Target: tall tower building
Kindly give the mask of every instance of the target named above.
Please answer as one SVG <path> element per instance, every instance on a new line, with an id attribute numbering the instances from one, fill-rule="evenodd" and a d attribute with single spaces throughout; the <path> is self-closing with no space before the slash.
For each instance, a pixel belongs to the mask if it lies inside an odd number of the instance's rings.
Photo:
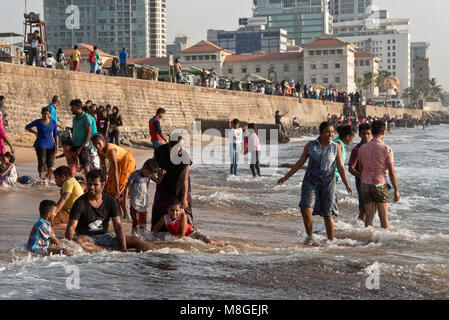
<path id="1" fill-rule="evenodd" d="M 330 13 L 333 17 L 333 22 L 355 21 L 364 19 L 370 14 L 371 10 L 374 0 L 329 0 L 329 7 Z"/>
<path id="2" fill-rule="evenodd" d="M 329 34 L 329 27 L 332 22 L 329 12 L 329 0 L 253 0 L 253 17 L 267 17 L 267 28 L 277 28 L 286 30 L 288 34 L 287 36 L 289 40 L 295 40 L 295 43 L 300 45 L 308 43 L 320 38 L 324 34 Z"/>
<path id="3" fill-rule="evenodd" d="M 68 49 L 79 42 L 96 45 L 102 50 L 111 54 L 118 55 L 125 46 L 131 57 L 162 57 L 166 55 L 166 0 L 44 0 L 44 15 L 47 26 L 49 49 L 56 52 L 58 48 Z"/>

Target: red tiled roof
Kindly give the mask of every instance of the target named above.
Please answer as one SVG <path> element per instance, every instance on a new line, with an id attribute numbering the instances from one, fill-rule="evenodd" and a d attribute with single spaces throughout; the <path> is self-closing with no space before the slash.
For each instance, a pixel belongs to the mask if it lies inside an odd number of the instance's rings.
<path id="1" fill-rule="evenodd" d="M 361 58 L 375 58 L 377 57 L 368 53 L 357 49 L 355 53 L 355 57 L 356 59 Z"/>
<path id="2" fill-rule="evenodd" d="M 277 60 L 301 59 L 303 56 L 303 52 L 288 52 L 284 53 L 265 53 L 253 54 L 231 55 L 226 57 L 225 62 L 247 62 L 254 61 Z"/>
<path id="3" fill-rule="evenodd" d="M 180 53 L 184 53 L 203 52 L 208 52 L 223 51 L 231 53 L 233 53 L 230 51 L 222 48 L 206 40 L 203 40 L 193 46 L 186 49 L 180 51 Z"/>
<path id="4" fill-rule="evenodd" d="M 318 39 L 310 43 L 305 45 L 305 47 L 313 47 L 332 46 L 339 45 L 339 46 L 348 44 L 336 38 L 321 38 L 323 39 Z"/>

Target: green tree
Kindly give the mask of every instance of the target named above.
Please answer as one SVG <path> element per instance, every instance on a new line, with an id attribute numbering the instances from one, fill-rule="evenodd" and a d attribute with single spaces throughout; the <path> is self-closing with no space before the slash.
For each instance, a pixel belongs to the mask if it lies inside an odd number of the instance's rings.
<path id="1" fill-rule="evenodd" d="M 387 85 L 388 82 L 387 81 L 391 74 L 389 71 L 384 70 L 380 70 L 378 75 L 376 76 L 374 81 L 375 81 L 376 86 L 378 87 L 380 92 L 385 92 L 388 90 Z"/>

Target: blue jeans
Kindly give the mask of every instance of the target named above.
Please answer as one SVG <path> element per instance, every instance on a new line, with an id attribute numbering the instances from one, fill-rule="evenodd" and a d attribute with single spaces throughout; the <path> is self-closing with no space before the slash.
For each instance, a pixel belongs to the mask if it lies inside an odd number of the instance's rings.
<path id="1" fill-rule="evenodd" d="M 239 158 L 239 155 L 237 151 L 237 144 L 234 142 L 233 141 L 231 148 L 231 164 L 230 171 L 231 175 L 237 175 L 237 166 Z"/>

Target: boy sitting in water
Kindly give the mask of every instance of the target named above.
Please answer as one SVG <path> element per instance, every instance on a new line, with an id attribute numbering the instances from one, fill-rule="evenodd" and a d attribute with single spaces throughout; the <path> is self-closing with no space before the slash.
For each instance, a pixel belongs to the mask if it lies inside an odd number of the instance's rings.
<path id="1" fill-rule="evenodd" d="M 177 198 L 173 198 L 169 201 L 167 211 L 169 212 L 153 227 L 153 233 L 157 236 L 159 230 L 165 225 L 170 234 L 182 238 L 185 236 L 188 236 L 194 239 L 202 241 L 206 243 L 222 247 L 225 245 L 222 241 L 210 238 L 202 234 L 197 230 L 194 229 L 188 222 L 187 217 L 184 211 L 181 207 L 181 202 Z"/>
<path id="2" fill-rule="evenodd" d="M 56 183 L 61 189 L 61 196 L 57 204 L 57 210 L 58 214 L 56 216 L 52 221 L 52 227 L 66 227 L 69 220 L 69 213 L 74 203 L 78 198 L 84 194 L 84 190 L 76 179 L 72 175 L 71 170 L 66 166 L 61 166 L 55 170 L 54 174 Z"/>
<path id="3" fill-rule="evenodd" d="M 163 170 L 160 170 L 158 163 L 154 158 L 146 161 L 141 169 L 134 172 L 130 175 L 123 200 L 125 202 L 123 207 L 127 209 L 126 201 L 130 194 L 130 211 L 132 219 L 132 235 L 138 236 L 145 232 L 147 223 L 149 202 L 149 194 L 148 196 L 150 180 L 160 185 L 167 171 Z M 125 212 L 126 216 L 127 212 Z"/>
<path id="4" fill-rule="evenodd" d="M 30 233 L 28 242 L 27 249 L 35 253 L 44 255 L 57 254 L 63 254 L 69 256 L 73 255 L 71 251 L 63 248 L 61 242 L 56 238 L 50 222 L 56 215 L 57 211 L 56 205 L 55 201 L 45 200 L 40 203 L 39 209 L 40 215 L 39 220 L 35 223 Z M 49 247 L 50 243 L 56 245 L 55 247 Z"/>

